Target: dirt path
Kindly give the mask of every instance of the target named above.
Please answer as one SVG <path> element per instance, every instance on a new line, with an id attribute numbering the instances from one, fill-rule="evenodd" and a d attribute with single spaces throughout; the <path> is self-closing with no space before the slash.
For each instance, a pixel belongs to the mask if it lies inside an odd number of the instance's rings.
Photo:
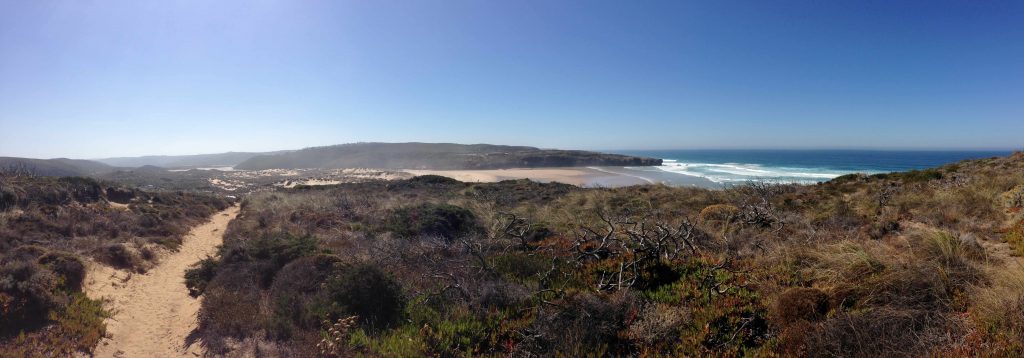
<path id="1" fill-rule="evenodd" d="M 183 281 L 184 272 L 192 264 L 215 253 L 217 245 L 222 243 L 222 235 L 228 224 L 239 212 L 237 206 L 215 214 L 208 223 L 193 228 L 185 238 L 180 250 L 162 259 L 159 265 L 143 275 L 133 275 L 98 264 L 90 264 L 85 290 L 91 298 L 105 297 L 111 301 L 114 317 L 107 321 L 108 338 L 100 342 L 95 353 L 95 357 L 155 357 L 198 356 L 202 353 L 198 343 L 185 347 L 185 339 L 196 327 L 195 317 L 201 302 L 189 296 Z"/>

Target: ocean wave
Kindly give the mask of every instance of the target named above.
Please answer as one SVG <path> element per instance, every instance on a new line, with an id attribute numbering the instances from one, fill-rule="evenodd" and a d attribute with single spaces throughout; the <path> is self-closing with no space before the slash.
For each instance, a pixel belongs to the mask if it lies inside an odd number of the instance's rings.
<path id="1" fill-rule="evenodd" d="M 663 165 L 655 168 L 668 172 L 685 175 L 701 177 L 720 184 L 759 181 L 782 183 L 789 183 L 810 184 L 827 180 L 849 173 L 845 171 L 820 168 L 772 167 L 749 163 L 694 163 L 682 162 L 672 159 L 663 159 Z"/>

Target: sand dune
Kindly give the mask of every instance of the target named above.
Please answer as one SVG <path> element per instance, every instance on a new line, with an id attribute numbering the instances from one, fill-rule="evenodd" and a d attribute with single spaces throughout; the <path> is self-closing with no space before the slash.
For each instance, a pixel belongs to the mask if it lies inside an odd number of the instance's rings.
<path id="1" fill-rule="evenodd" d="M 584 167 L 576 168 L 528 168 L 481 170 L 404 170 L 414 175 L 441 175 L 465 182 L 495 182 L 503 180 L 524 178 L 542 182 L 558 182 L 582 186 L 589 184 L 594 178 L 609 175 L 593 169 Z"/>
<path id="2" fill-rule="evenodd" d="M 195 227 L 185 238 L 180 250 L 164 258 L 159 265 L 143 275 L 134 275 L 91 262 L 85 289 L 90 298 L 107 298 L 115 315 L 107 323 L 108 338 L 101 341 L 95 352 L 95 357 L 153 357 L 202 356 L 199 344 L 186 345 L 186 337 L 196 328 L 196 314 L 200 306 L 200 301 L 189 296 L 183 281 L 184 272 L 190 265 L 216 252 L 216 246 L 222 243 L 222 236 L 228 224 L 238 213 L 237 205 L 214 215 L 208 223 Z"/>

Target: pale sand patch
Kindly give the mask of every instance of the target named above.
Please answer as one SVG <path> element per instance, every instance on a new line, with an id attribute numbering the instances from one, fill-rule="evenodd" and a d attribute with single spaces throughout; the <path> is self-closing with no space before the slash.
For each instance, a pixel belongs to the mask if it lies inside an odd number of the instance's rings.
<path id="1" fill-rule="evenodd" d="M 100 357 L 150 357 L 201 356 L 202 352 L 198 342 L 186 347 L 186 338 L 196 327 L 196 317 L 201 301 L 190 296 L 184 282 L 184 271 L 196 262 L 215 253 L 217 245 L 222 243 L 222 236 L 229 222 L 238 215 L 239 208 L 235 206 L 212 216 L 210 222 L 194 227 L 184 239 L 179 251 L 164 257 L 158 265 L 144 275 L 133 275 L 90 261 L 85 288 L 86 294 L 92 298 L 107 298 L 114 316 L 106 321 L 108 337 L 100 342 L 93 356 Z"/>
<path id="2" fill-rule="evenodd" d="M 585 167 L 578 168 L 530 168 L 483 170 L 405 170 L 405 172 L 415 175 L 439 175 L 465 182 L 495 182 L 512 179 L 528 179 L 541 182 L 557 182 L 582 186 L 586 185 L 595 179 L 610 174 Z"/>
<path id="3" fill-rule="evenodd" d="M 112 208 L 124 211 L 126 211 L 130 210 L 128 204 L 123 204 L 110 201 L 106 203 Z"/>

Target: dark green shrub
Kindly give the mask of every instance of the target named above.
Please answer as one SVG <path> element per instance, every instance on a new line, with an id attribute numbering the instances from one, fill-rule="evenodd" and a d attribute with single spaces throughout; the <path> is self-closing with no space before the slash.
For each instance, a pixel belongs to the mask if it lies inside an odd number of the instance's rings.
<path id="1" fill-rule="evenodd" d="M 109 201 L 117 203 L 126 204 L 132 200 L 135 196 L 135 192 L 131 189 L 108 187 L 105 191 L 106 196 Z"/>
<path id="2" fill-rule="evenodd" d="M 55 273 L 60 279 L 62 288 L 68 291 L 80 291 L 85 278 L 85 266 L 81 260 L 76 256 L 70 253 L 53 251 L 45 254 L 39 257 L 37 262 Z"/>
<path id="3" fill-rule="evenodd" d="M 193 297 L 197 297 L 203 294 L 206 287 L 215 276 L 220 265 L 219 261 L 213 258 L 207 257 L 191 266 L 185 273 L 185 285 L 189 290 L 189 294 Z"/>
<path id="4" fill-rule="evenodd" d="M 372 265 L 366 264 L 358 264 L 346 270 L 342 274 L 332 277 L 326 282 L 323 295 L 314 311 L 319 311 L 322 318 L 332 321 L 347 315 L 357 315 L 362 326 L 374 330 L 389 328 L 399 323 L 403 313 L 406 302 L 401 286 L 391 275 Z"/>
<path id="5" fill-rule="evenodd" d="M 67 297 L 59 291 L 60 281 L 52 272 L 33 262 L 23 261 L 14 261 L 0 265 L 0 337 L 35 329 L 46 322 L 49 312 L 67 303 Z"/>
<path id="6" fill-rule="evenodd" d="M 434 203 L 425 203 L 416 206 L 401 208 L 393 211 L 387 223 L 387 229 L 402 237 L 433 236 L 443 237 L 450 240 L 482 231 L 475 215 L 467 209 L 455 205 Z"/>
<path id="7" fill-rule="evenodd" d="M 337 274 L 343 269 L 341 260 L 335 255 L 321 254 L 298 259 L 285 266 L 278 272 L 270 289 L 270 296 L 273 306 L 273 313 L 271 331 L 277 329 L 286 332 L 292 324 L 305 329 L 315 329 L 321 327 L 321 319 L 311 307 L 325 283 L 331 276 Z"/>
<path id="8" fill-rule="evenodd" d="M 537 254 L 532 254 L 521 252 L 513 252 L 511 253 L 494 256 L 491 263 L 494 270 L 506 278 L 520 282 L 533 280 L 540 274 L 547 271 L 551 268 L 552 258 Z"/>
<path id="9" fill-rule="evenodd" d="M 448 177 L 437 175 L 420 175 L 407 180 L 411 183 L 428 184 L 438 184 L 445 185 L 462 184 L 462 182 Z"/>
<path id="10" fill-rule="evenodd" d="M 854 182 L 859 180 L 863 178 L 863 174 L 857 173 L 848 174 L 842 175 L 832 179 L 831 182 L 836 183 L 841 183 Z"/>
<path id="11" fill-rule="evenodd" d="M 932 180 L 942 179 L 943 177 L 942 172 L 936 169 L 927 169 L 923 170 L 913 170 L 905 172 L 893 174 L 908 182 L 922 182 Z"/>
<path id="12" fill-rule="evenodd" d="M 261 261 L 270 261 L 277 269 L 296 259 L 314 254 L 323 251 L 318 246 L 318 240 L 311 236 L 296 236 L 288 234 L 265 235 L 253 240 L 240 242 L 226 249 L 222 256 L 226 262 Z"/>
<path id="13" fill-rule="evenodd" d="M 0 185 L 0 211 L 5 211 L 16 206 L 18 202 L 19 197 L 17 192 L 13 186 Z"/>

